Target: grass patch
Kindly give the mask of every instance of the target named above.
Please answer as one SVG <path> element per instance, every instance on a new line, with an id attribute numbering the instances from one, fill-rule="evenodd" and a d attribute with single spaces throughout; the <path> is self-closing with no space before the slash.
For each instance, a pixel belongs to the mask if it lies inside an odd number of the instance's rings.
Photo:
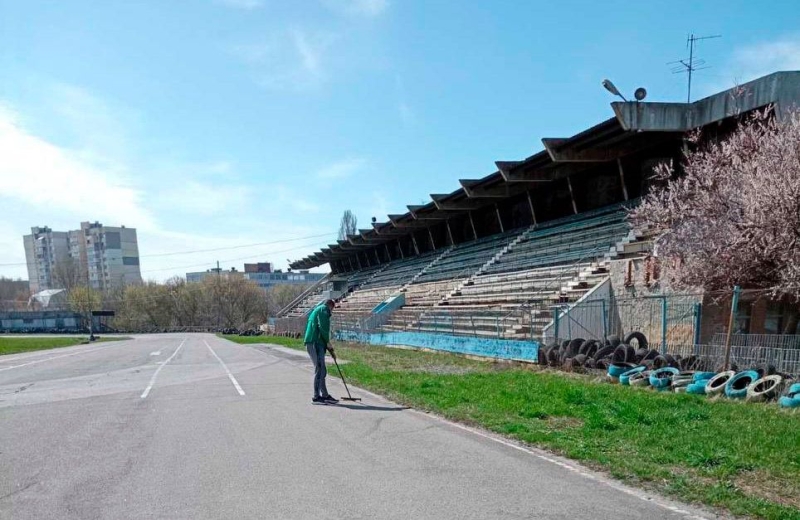
<path id="1" fill-rule="evenodd" d="M 72 346 L 88 342 L 88 337 L 84 336 L 68 337 L 49 337 L 45 336 L 37 337 L 16 337 L 0 336 L 0 355 L 4 355 L 32 351 L 42 350 Z M 96 342 L 102 342 L 126 340 L 131 338 L 125 337 L 101 337 Z"/>
<path id="2" fill-rule="evenodd" d="M 727 509 L 735 515 L 772 519 L 800 519 L 800 486 L 800 415 L 768 405 L 708 399 L 685 394 L 657 393 L 649 390 L 608 384 L 592 377 L 563 374 L 530 366 L 479 361 L 451 354 L 345 344 L 335 346 L 338 356 L 349 361 L 345 370 L 348 381 L 418 409 L 429 410 L 456 421 L 479 426 L 552 451 L 604 471 L 625 482 L 693 502 Z M 235 339 L 243 343 L 277 343 L 302 350 L 302 340 L 261 337 Z"/>

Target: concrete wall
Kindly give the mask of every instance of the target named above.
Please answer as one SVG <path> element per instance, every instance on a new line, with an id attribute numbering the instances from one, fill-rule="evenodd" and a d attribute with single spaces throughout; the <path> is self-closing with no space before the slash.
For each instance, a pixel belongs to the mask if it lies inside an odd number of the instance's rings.
<path id="1" fill-rule="evenodd" d="M 534 341 L 522 341 L 478 338 L 414 332 L 399 332 L 359 333 L 347 331 L 338 331 L 335 335 L 337 340 L 358 342 L 374 345 L 391 345 L 417 347 L 456 353 L 500 359 L 537 362 L 539 343 Z"/>

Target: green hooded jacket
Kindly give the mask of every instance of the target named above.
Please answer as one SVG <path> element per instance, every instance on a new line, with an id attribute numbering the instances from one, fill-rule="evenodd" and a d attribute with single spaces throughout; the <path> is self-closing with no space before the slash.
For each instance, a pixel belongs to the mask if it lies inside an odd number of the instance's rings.
<path id="1" fill-rule="evenodd" d="M 330 309 L 323 303 L 313 309 L 309 316 L 304 339 L 304 343 L 308 343 L 321 344 L 327 346 L 330 340 Z"/>

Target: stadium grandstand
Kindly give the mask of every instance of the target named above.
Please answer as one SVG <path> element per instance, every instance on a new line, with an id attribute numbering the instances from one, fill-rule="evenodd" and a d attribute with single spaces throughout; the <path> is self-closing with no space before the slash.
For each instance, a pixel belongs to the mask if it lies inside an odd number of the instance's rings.
<path id="1" fill-rule="evenodd" d="M 310 269 L 329 264 L 331 274 L 281 311 L 279 319 L 301 319 L 321 299 L 331 297 L 338 301 L 335 314 L 338 330 L 412 331 L 450 335 L 539 341 L 553 319 L 554 306 L 574 305 L 608 279 L 615 261 L 650 254 L 647 229 L 631 229 L 625 215 L 649 189 L 654 168 L 662 162 L 680 163 L 689 134 L 700 128 L 705 139 L 725 136 L 750 112 L 772 106 L 778 118 L 800 102 L 800 72 L 778 72 L 692 103 L 611 102 L 614 116 L 568 138 L 543 138 L 543 149 L 524 160 L 495 162 L 496 170 L 480 179 L 462 179 L 452 193 L 431 195 L 429 204 L 408 206 L 405 213 L 394 215 L 290 265 L 294 269 Z"/>

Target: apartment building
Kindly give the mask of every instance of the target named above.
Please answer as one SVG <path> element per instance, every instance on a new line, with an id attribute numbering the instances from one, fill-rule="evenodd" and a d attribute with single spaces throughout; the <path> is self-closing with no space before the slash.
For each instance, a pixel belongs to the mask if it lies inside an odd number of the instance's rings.
<path id="1" fill-rule="evenodd" d="M 47 289 L 53 288 L 56 263 L 70 256 L 69 238 L 67 232 L 54 231 L 46 226 L 40 227 L 31 227 L 31 234 L 23 236 L 29 282 L 30 291 L 34 293 Z"/>
<path id="2" fill-rule="evenodd" d="M 58 289 L 59 281 L 53 275 L 54 270 L 59 261 L 70 261 L 72 269 L 77 270 L 75 277 L 95 289 L 101 290 L 142 282 L 141 276 L 137 236 L 135 228 L 105 226 L 98 222 L 82 222 L 79 229 L 66 232 L 54 232 L 48 228 L 32 228 L 32 234 L 24 237 L 31 292 L 37 292 L 48 289 Z"/>

